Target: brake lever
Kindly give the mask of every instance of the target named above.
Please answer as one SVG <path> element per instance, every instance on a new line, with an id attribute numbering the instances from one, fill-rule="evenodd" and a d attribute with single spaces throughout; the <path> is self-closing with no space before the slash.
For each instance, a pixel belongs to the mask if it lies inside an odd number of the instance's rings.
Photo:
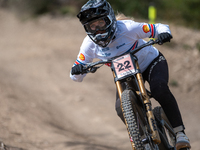
<path id="1" fill-rule="evenodd" d="M 99 67 L 92 67 L 86 66 L 88 67 L 83 67 L 83 70 L 82 74 L 89 73 L 95 73 L 96 71 Z"/>
<path id="2" fill-rule="evenodd" d="M 157 39 L 155 41 L 156 44 L 161 45 L 163 44 L 163 42 Z"/>
<path id="3" fill-rule="evenodd" d="M 83 75 L 84 74 L 89 72 L 88 69 L 88 67 L 87 66 L 83 66 L 83 70 L 81 74 Z"/>
<path id="4" fill-rule="evenodd" d="M 92 67 L 90 70 L 91 73 L 95 73 L 99 67 Z"/>

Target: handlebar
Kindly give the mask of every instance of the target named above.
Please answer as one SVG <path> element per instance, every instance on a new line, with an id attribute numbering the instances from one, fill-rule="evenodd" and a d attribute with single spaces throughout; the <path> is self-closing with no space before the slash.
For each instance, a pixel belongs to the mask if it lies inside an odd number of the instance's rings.
<path id="1" fill-rule="evenodd" d="M 142 48 L 152 45 L 157 44 L 161 45 L 162 44 L 158 39 L 154 40 L 152 39 L 147 42 L 148 43 L 143 44 L 131 51 L 126 53 L 124 53 L 120 55 L 107 60 L 102 60 L 90 63 L 87 63 L 86 66 L 83 66 L 83 70 L 82 74 L 87 73 L 92 73 L 96 72 L 97 68 L 98 69 L 105 64 L 110 63 L 116 58 L 129 53 L 132 54 L 134 54 L 141 50 Z M 96 66 L 99 65 L 101 66 Z"/>

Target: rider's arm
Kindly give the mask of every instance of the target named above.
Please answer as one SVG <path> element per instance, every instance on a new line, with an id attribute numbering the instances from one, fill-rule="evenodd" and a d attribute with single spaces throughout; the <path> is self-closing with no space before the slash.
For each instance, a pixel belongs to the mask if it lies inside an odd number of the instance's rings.
<path id="1" fill-rule="evenodd" d="M 170 34 L 171 34 L 171 32 L 168 25 L 159 23 L 158 24 L 154 24 L 140 23 L 132 21 L 133 22 L 130 22 L 127 26 L 127 27 L 130 32 L 129 32 L 132 37 L 133 35 L 136 39 L 153 38 L 157 38 L 158 36 L 158 34 L 162 33 L 166 33 L 166 32 Z"/>
<path id="2" fill-rule="evenodd" d="M 92 61 L 94 57 L 94 45 L 92 41 L 90 40 L 88 36 L 84 39 L 84 40 L 81 46 L 80 51 L 74 64 L 72 65 L 74 66 L 80 64 L 84 66 L 85 65 L 90 62 L 92 62 Z M 82 82 L 83 78 L 87 75 L 86 74 L 74 75 L 71 74 L 71 70 L 70 73 L 70 78 L 75 81 L 80 82 Z"/>

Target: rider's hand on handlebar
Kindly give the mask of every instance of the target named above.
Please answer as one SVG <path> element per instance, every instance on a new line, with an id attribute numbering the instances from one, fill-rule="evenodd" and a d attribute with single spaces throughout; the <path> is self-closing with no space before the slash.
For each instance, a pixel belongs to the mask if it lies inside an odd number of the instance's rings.
<path id="1" fill-rule="evenodd" d="M 170 39 L 174 38 L 172 36 L 172 35 L 166 32 L 164 33 L 160 33 L 158 36 L 159 43 L 160 45 L 166 42 L 170 42 Z"/>
<path id="2" fill-rule="evenodd" d="M 78 75 L 82 73 L 83 71 L 83 65 L 79 64 L 74 66 L 73 66 L 71 70 L 71 74 L 74 75 Z"/>

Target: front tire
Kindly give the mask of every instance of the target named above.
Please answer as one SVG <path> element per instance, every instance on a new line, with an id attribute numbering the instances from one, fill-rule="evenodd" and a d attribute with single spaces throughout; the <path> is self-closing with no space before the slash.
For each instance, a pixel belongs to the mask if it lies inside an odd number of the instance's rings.
<path id="1" fill-rule="evenodd" d="M 136 117 L 133 110 L 132 104 L 133 100 L 131 99 L 135 96 L 134 95 L 133 91 L 129 90 L 124 90 L 121 97 L 122 105 L 121 105 L 124 118 L 124 119 L 126 123 L 127 128 L 131 142 L 135 143 L 133 144 L 136 150 L 144 150 L 143 142 L 142 142 L 140 133 L 139 132 L 139 128 L 136 119 Z"/>

